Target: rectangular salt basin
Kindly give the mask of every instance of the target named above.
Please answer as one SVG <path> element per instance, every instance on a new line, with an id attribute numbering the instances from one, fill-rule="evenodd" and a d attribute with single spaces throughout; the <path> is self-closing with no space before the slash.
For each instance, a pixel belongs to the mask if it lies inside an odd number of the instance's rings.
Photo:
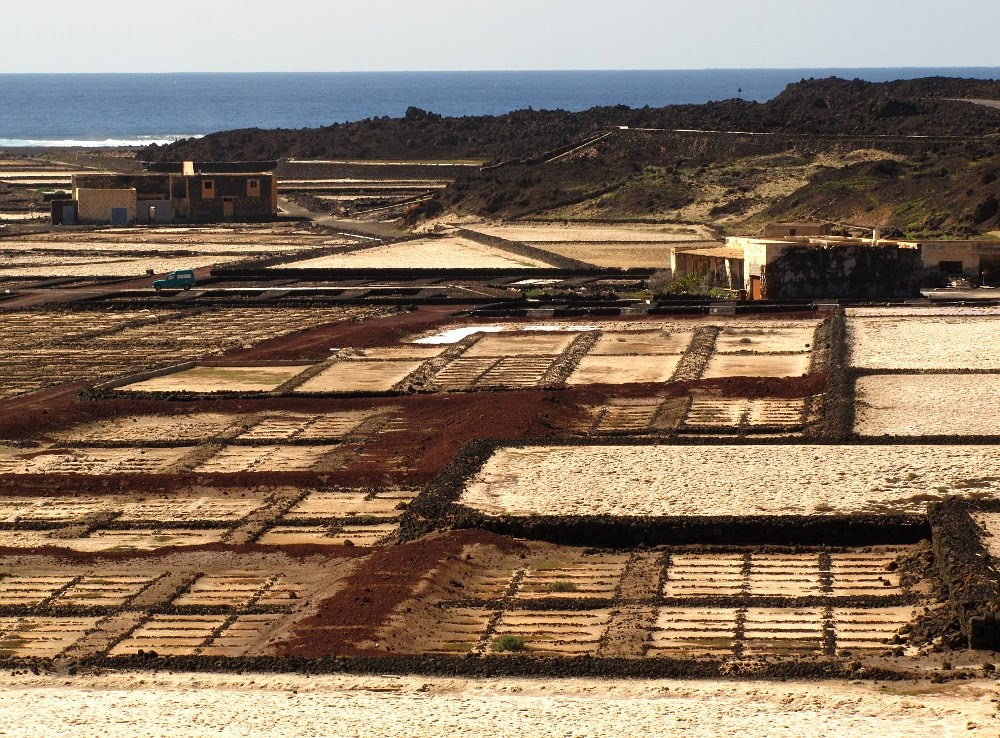
<path id="1" fill-rule="evenodd" d="M 956 316 L 916 317 L 898 316 L 894 317 L 856 317 L 848 320 L 848 338 L 852 366 L 873 369 L 947 370 L 978 369 L 1000 370 L 1000 352 L 995 351 L 1000 334 L 1000 320 L 995 316 Z"/>
<path id="2" fill-rule="evenodd" d="M 272 391 L 282 384 L 306 370 L 311 365 L 297 366 L 230 366 L 226 367 L 206 366 L 198 366 L 186 370 L 152 378 L 118 388 L 119 391 L 199 392 L 263 392 Z"/>
<path id="3" fill-rule="evenodd" d="M 859 377 L 856 384 L 855 421 L 854 430 L 858 435 L 871 437 L 884 436 L 902 437 L 913 436 L 1000 436 L 1000 374 L 956 374 L 875 375 Z"/>
<path id="4" fill-rule="evenodd" d="M 950 495 L 1000 496 L 1000 455 L 991 447 L 965 445 L 843 446 L 712 445 L 708 446 L 600 446 L 545 446 L 499 449 L 467 484 L 459 503 L 492 515 L 736 516 L 767 515 L 811 515 L 867 513 L 922 514 L 928 502 Z"/>
<path id="5" fill-rule="evenodd" d="M 418 344 L 452 344 L 457 343 L 468 337 L 477 333 L 496 333 L 512 331 L 577 332 L 584 332 L 597 330 L 597 326 L 593 325 L 489 325 L 485 326 L 469 326 L 450 329 L 434 335 L 417 339 L 411 342 Z"/>

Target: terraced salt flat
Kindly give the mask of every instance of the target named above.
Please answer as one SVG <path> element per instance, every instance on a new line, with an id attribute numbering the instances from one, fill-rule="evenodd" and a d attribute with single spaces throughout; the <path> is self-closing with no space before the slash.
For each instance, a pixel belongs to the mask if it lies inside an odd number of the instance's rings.
<path id="1" fill-rule="evenodd" d="M 167 499 L 157 499 L 134 502 L 111 501 L 110 510 L 120 509 L 117 521 L 139 523 L 152 521 L 173 523 L 191 521 L 208 521 L 220 523 L 232 523 L 241 520 L 265 504 L 262 498 L 254 496 L 242 498 L 200 497 L 195 496 Z"/>
<path id="2" fill-rule="evenodd" d="M 56 437 L 63 440 L 81 443 L 106 442 L 127 442 L 138 443 L 156 441 L 199 441 L 211 438 L 225 430 L 235 422 L 236 416 L 217 413 L 193 413 L 195 414 L 130 416 L 99 421 L 75 427 L 60 433 Z"/>
<path id="3" fill-rule="evenodd" d="M 108 497 L 1 497 L 0 502 L 0 522 L 13 523 L 22 520 L 60 522 L 71 521 L 91 515 L 108 512 L 111 507 Z"/>
<path id="4" fill-rule="evenodd" d="M 338 393 L 359 392 L 384 392 L 392 390 L 396 385 L 421 366 L 422 360 L 386 360 L 382 361 L 358 359 L 337 362 L 297 387 L 296 392 Z"/>
<path id="5" fill-rule="evenodd" d="M 810 355 L 806 353 L 789 355 L 779 354 L 727 354 L 717 353 L 712 356 L 702 377 L 706 379 L 713 379 L 731 377 L 790 377 L 803 376 L 808 373 L 810 364 Z"/>
<path id="6" fill-rule="evenodd" d="M 58 606 L 87 607 L 121 607 L 159 577 L 162 573 L 133 574 L 108 572 L 100 575 L 48 574 L 41 573 L 6 575 L 0 578 L 0 607 L 37 607 L 43 604 Z"/>
<path id="7" fill-rule="evenodd" d="M 398 523 L 378 523 L 368 525 L 318 526 L 276 526 L 268 530 L 257 542 L 263 545 L 321 545 L 340 546 L 344 545 L 363 546 L 378 546 L 398 530 Z"/>
<path id="8" fill-rule="evenodd" d="M 101 618 L 97 617 L 26 617 L 22 618 L 0 618 L 0 657 L 39 658 L 55 658 L 97 625 Z"/>
<path id="9" fill-rule="evenodd" d="M 771 353 L 799 353 L 811 350 L 814 337 L 814 330 L 811 326 L 763 328 L 743 328 L 736 326 L 729 326 L 722 330 L 717 338 L 716 352 L 721 353 L 746 352 Z"/>
<path id="10" fill-rule="evenodd" d="M 592 408 L 595 418 L 592 430 L 596 433 L 639 432 L 647 430 L 651 428 L 660 412 L 663 402 L 662 398 L 614 398 L 604 405 Z"/>
<path id="11" fill-rule="evenodd" d="M 522 638 L 527 652 L 540 654 L 566 656 L 596 653 L 600 640 L 611 620 L 611 611 L 605 609 L 597 610 L 565 611 L 514 609 L 504 612 L 495 632 L 497 637 L 510 636 Z M 491 651 L 498 652 L 496 647 L 492 646 Z"/>
<path id="12" fill-rule="evenodd" d="M 308 369 L 311 365 L 297 366 L 248 366 L 238 367 L 200 366 L 140 381 L 117 388 L 121 392 L 134 391 L 157 392 L 262 392 L 273 391 L 280 385 Z"/>
<path id="13" fill-rule="evenodd" d="M 132 529 L 128 530 L 97 530 L 87 536 L 65 538 L 54 535 L 47 531 L 0 530 L 0 547 L 19 548 L 56 547 L 85 552 L 92 552 L 133 549 L 138 550 L 152 550 L 160 548 L 183 546 L 195 546 L 220 542 L 228 530 L 224 529 Z"/>
<path id="14" fill-rule="evenodd" d="M 225 626 L 227 619 L 226 615 L 168 615 L 154 614 L 146 622 L 111 649 L 109 656 L 136 654 L 138 650 L 152 650 L 161 655 L 189 655 L 197 653 L 200 647 L 207 644 L 213 635 Z"/>
<path id="15" fill-rule="evenodd" d="M 70 497 L 0 497 L 0 522 L 11 523 L 22 521 L 68 522 L 81 521 L 90 516 L 116 514 L 119 521 L 130 522 L 156 521 L 163 522 L 182 522 L 191 520 L 229 522 L 240 520 L 264 504 L 263 498 L 241 491 L 241 497 L 184 496 L 171 496 L 138 500 L 134 497 L 112 496 Z"/>
<path id="16" fill-rule="evenodd" d="M 1000 434 L 1000 374 L 908 374 L 904 375 L 873 375 L 859 377 L 856 383 L 855 417 L 854 432 L 861 436 L 992 436 Z"/>
<path id="17" fill-rule="evenodd" d="M 572 385 L 603 383 L 615 384 L 634 383 L 657 383 L 670 381 L 681 359 L 680 355 L 662 356 L 604 356 L 586 355 L 567 380 L 567 384 Z"/>
<path id="18" fill-rule="evenodd" d="M 847 320 L 851 365 L 859 368 L 913 370 L 951 370 L 974 369 L 1000 370 L 1000 353 L 996 349 L 1000 336 L 1000 316 L 969 316 L 903 317 L 855 317 Z"/>
<path id="19" fill-rule="evenodd" d="M 451 237 L 436 239 L 425 239 L 388 244 L 304 260 L 279 264 L 271 268 L 322 269 L 363 268 L 367 269 L 396 268 L 534 268 L 551 266 L 543 261 L 483 245 L 467 239 Z"/>
<path id="20" fill-rule="evenodd" d="M 802 424 L 805 407 L 805 399 L 787 399 L 767 398 L 759 399 L 711 397 L 706 395 L 693 398 L 684 422 L 685 426 L 692 429 L 703 428 L 729 427 L 736 428 L 741 426 L 758 427 L 793 427 Z"/>
<path id="21" fill-rule="evenodd" d="M 334 445 L 302 445 L 284 446 L 276 445 L 254 446 L 233 446 L 223 446 L 217 453 L 196 467 L 195 471 L 217 473 L 305 471 L 313 468 L 338 448 Z"/>
<path id="22" fill-rule="evenodd" d="M 161 473 L 170 470 L 189 452 L 190 448 L 95 448 L 49 449 L 28 452 L 24 449 L 0 447 L 0 474 L 79 474 L 94 475 L 136 473 Z"/>
<path id="23" fill-rule="evenodd" d="M 724 329 L 732 328 L 758 335 L 802 331 L 811 336 L 821 321 L 817 319 L 794 320 L 777 322 L 742 318 L 726 320 L 715 315 L 678 320 L 608 321 L 599 325 L 575 322 L 517 323 L 490 323 L 453 326 L 409 339 L 415 344 L 440 346 L 457 343 L 472 335 L 479 334 L 544 332 L 548 333 L 567 332 L 571 333 L 597 331 L 612 336 L 604 346 L 611 345 L 621 337 L 613 334 L 628 334 L 640 341 L 653 340 L 658 344 L 667 346 L 670 350 L 650 353 L 679 353 L 685 349 L 678 349 L 679 341 L 667 337 L 672 335 L 683 341 L 695 328 L 715 326 Z M 651 333 L 659 333 L 664 338 L 651 339 Z"/>
<path id="24" fill-rule="evenodd" d="M 591 351 L 589 355 L 621 355 L 635 354 L 642 355 L 683 354 L 687 349 L 694 333 L 690 331 L 675 332 L 663 331 L 604 331 Z"/>
<path id="25" fill-rule="evenodd" d="M 658 613 L 645 654 L 650 658 L 660 657 L 689 658 L 703 656 L 730 656 L 733 652 L 736 636 L 737 610 L 732 608 L 699 607 L 695 608 L 663 608 Z"/>
<path id="26" fill-rule="evenodd" d="M 782 445 L 636 446 L 543 446 L 499 449 L 467 484 L 459 503 L 493 515 L 745 516 L 750 515 L 811 515 L 890 512 L 922 515 L 928 502 L 948 495 L 1000 497 L 1000 456 L 991 447 L 963 445 L 849 446 Z"/>
<path id="27" fill-rule="evenodd" d="M 828 560 L 816 553 L 673 554 L 663 580 L 662 595 L 668 598 L 707 597 L 806 597 L 887 596 L 900 594 L 900 578 L 891 565 L 904 549 L 885 548 L 869 552 L 856 551 L 831 554 Z"/>
<path id="28" fill-rule="evenodd" d="M 574 333 L 544 333 L 540 332 L 514 333 L 505 332 L 496 334 L 484 334 L 468 349 L 463 353 L 463 357 L 502 357 L 532 355 L 544 355 L 553 356 L 561 353 L 570 346 L 577 337 Z"/>
<path id="29" fill-rule="evenodd" d="M 980 305 L 961 305 L 929 306 L 918 305 L 914 306 L 847 307 L 844 312 L 848 318 L 871 317 L 918 317 L 941 316 L 1000 316 L 1000 306 Z"/>
<path id="30" fill-rule="evenodd" d="M 267 441 L 333 439 L 340 438 L 357 429 L 362 423 L 375 415 L 373 411 L 357 410 L 318 414 L 277 413 L 259 419 L 247 430 L 237 437 L 241 440 Z"/>
<path id="31" fill-rule="evenodd" d="M 326 518 L 360 517 L 397 518 L 401 516 L 406 505 L 416 497 L 418 490 L 388 490 L 379 492 L 373 496 L 366 490 L 345 490 L 334 492 L 318 492 L 312 493 L 286 513 L 282 520 L 290 521 Z"/>
<path id="32" fill-rule="evenodd" d="M 157 275 L 180 269 L 195 269 L 224 265 L 247 260 L 248 254 L 218 254 L 192 257 L 132 256 L 121 257 L 109 256 L 102 258 L 75 258 L 68 264 L 65 256 L 51 257 L 25 256 L 17 259 L 15 264 L 8 258 L 0 269 L 0 276 L 25 277 L 145 277 L 150 269 Z"/>
<path id="33" fill-rule="evenodd" d="M 674 250 L 679 247 L 689 248 L 700 245 L 692 242 L 682 243 L 665 243 L 649 242 L 627 243 L 563 242 L 542 241 L 530 244 L 542 250 L 597 266 L 622 269 L 639 268 L 668 269 Z M 719 244 L 709 242 L 714 246 Z"/>

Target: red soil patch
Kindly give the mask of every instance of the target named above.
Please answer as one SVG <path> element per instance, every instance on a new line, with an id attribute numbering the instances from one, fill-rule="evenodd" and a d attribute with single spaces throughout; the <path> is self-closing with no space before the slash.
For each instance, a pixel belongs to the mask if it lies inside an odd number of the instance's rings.
<path id="1" fill-rule="evenodd" d="M 350 347 L 363 348 L 395 345 L 415 334 L 428 330 L 438 325 L 455 322 L 454 314 L 466 310 L 469 306 L 451 305 L 421 307 L 386 317 L 368 319 L 360 321 L 342 321 L 318 327 L 314 329 L 262 342 L 253 348 L 226 354 L 224 359 L 237 361 L 312 360 L 322 360 L 330 357 L 330 349 Z"/>
<path id="2" fill-rule="evenodd" d="M 697 390 L 725 397 L 769 397 L 791 399 L 820 394 L 826 389 L 827 374 L 820 372 L 803 377 L 782 378 L 736 377 L 665 384 L 585 385 L 559 390 L 490 391 L 377 398 L 328 399 L 280 398 L 184 402 L 114 400 L 77 404 L 59 417 L 40 415 L 28 419 L 0 421 L 0 438 L 37 438 L 40 432 L 92 420 L 140 413 L 245 412 L 278 410 L 320 413 L 391 406 L 399 408 L 399 429 L 391 433 L 378 433 L 370 439 L 341 444 L 343 450 L 357 452 L 343 468 L 326 471 L 104 475 L 35 475 L 5 477 L 3 494 L 31 496 L 74 494 L 151 493 L 202 486 L 245 488 L 257 486 L 346 487 L 420 486 L 432 480 L 466 443 L 477 440 L 558 439 L 577 435 L 572 429 L 586 426 L 589 417 L 587 407 L 605 404 L 612 398 L 675 397 Z M 39 453 L 25 448 L 25 454 Z"/>
<path id="3" fill-rule="evenodd" d="M 415 587 L 428 573 L 450 559 L 457 559 L 466 547 L 476 544 L 491 546 L 505 553 L 524 549 L 523 544 L 481 530 L 464 530 L 433 535 L 407 544 L 381 549 L 362 562 L 346 580 L 345 587 L 335 596 L 319 603 L 315 614 L 296 623 L 290 638 L 275 645 L 278 655 L 314 658 L 332 655 L 369 655 L 373 653 L 358 648 L 356 644 L 373 639 L 393 611 L 413 595 Z"/>
<path id="4" fill-rule="evenodd" d="M 55 426 L 65 423 L 64 418 L 72 413 L 77 393 L 87 384 L 80 382 L 50 388 L 0 402 L 0 437 L 16 440 L 30 438 L 31 428 L 48 422 Z M 7 429 L 8 425 L 10 429 L 8 434 Z"/>

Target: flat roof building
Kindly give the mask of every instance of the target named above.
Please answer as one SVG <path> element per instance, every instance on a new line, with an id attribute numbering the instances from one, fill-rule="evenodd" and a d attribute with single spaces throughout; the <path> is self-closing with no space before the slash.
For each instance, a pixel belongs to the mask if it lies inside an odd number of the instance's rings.
<path id="1" fill-rule="evenodd" d="M 115 225 L 142 224 L 239 222 L 272 220 L 277 217 L 277 178 L 273 171 L 277 162 L 223 163 L 180 162 L 148 165 L 146 171 L 136 174 L 77 174 L 72 177 L 72 200 L 53 201 L 53 223 L 110 224 Z"/>

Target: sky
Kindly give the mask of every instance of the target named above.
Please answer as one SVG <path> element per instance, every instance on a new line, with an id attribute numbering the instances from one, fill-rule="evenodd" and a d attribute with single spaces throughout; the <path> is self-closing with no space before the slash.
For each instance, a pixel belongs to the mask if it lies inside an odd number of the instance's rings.
<path id="1" fill-rule="evenodd" d="M 5 28 L 0 72 L 178 72 L 639 69 L 918 67 L 1000 66 L 1000 52 L 989 36 L 1000 23 L 1000 0 L 637 0 L 271 0 L 136 2 L 132 0 L 51 0 L 43 4 L 0 0 L 0 22 Z"/>

